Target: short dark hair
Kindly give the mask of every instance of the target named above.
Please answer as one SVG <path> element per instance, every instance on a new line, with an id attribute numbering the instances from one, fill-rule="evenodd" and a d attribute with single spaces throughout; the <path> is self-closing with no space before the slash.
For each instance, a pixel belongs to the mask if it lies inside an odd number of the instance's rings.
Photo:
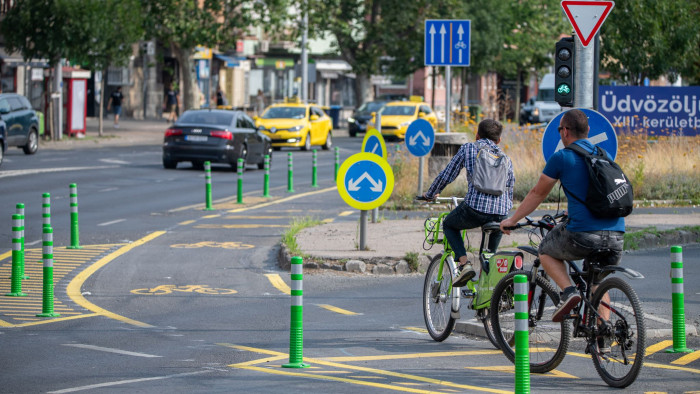
<path id="1" fill-rule="evenodd" d="M 566 112 L 565 112 L 561 119 L 560 126 L 563 122 L 565 127 L 573 132 L 574 136 L 578 138 L 585 138 L 588 136 L 588 132 L 589 128 L 587 115 L 582 111 L 578 109 L 572 109 Z"/>
<path id="2" fill-rule="evenodd" d="M 478 133 L 481 138 L 487 138 L 491 140 L 496 143 L 498 143 L 500 139 L 503 129 L 503 125 L 499 122 L 493 119 L 488 118 L 481 121 L 478 126 Z"/>

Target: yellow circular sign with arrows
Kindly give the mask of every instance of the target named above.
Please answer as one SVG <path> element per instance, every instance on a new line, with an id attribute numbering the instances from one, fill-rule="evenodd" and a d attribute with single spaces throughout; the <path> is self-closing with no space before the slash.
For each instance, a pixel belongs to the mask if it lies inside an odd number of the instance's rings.
<path id="1" fill-rule="evenodd" d="M 339 169 L 337 180 L 337 185 L 340 196 L 351 207 L 361 210 L 371 210 L 383 204 L 391 195 L 394 185 L 394 179 L 393 172 L 387 161 L 373 153 L 362 152 L 352 155 L 342 163 Z"/>

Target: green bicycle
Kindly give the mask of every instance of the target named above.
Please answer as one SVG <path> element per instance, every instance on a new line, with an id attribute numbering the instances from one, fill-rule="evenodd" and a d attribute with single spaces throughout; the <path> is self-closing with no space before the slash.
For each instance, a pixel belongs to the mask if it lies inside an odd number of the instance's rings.
<path id="1" fill-rule="evenodd" d="M 424 226 L 425 233 L 424 250 L 430 250 L 433 245 L 440 244 L 443 248 L 442 252 L 433 257 L 426 272 L 423 291 L 423 306 L 424 318 L 429 335 L 437 342 L 444 341 L 451 334 L 460 315 L 460 303 L 463 296 L 469 299 L 469 309 L 475 310 L 477 319 L 483 324 L 488 339 L 495 347 L 499 348 L 489 316 L 491 298 L 493 290 L 499 281 L 514 269 L 522 269 L 523 261 L 523 253 L 519 251 L 500 251 L 492 253 L 485 249 L 491 233 L 499 228 L 499 222 L 489 222 L 482 226 L 482 237 L 478 255 L 480 270 L 478 277 L 469 281 L 465 287 L 460 288 L 452 286 L 453 279 L 458 275 L 458 269 L 454 259 L 454 253 L 442 231 L 442 222 L 449 212 L 444 212 L 437 216 L 426 219 Z M 447 202 L 452 211 L 464 198 L 450 197 L 438 197 L 435 202 Z M 469 244 L 469 240 L 464 230 L 461 237 Z M 416 200 L 426 201 L 421 195 Z"/>

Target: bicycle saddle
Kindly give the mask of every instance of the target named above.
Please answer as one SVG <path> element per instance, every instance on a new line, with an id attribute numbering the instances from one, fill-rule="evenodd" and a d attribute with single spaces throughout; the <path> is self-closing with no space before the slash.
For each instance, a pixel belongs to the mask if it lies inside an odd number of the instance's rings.
<path id="1" fill-rule="evenodd" d="M 492 221 L 494 222 L 488 222 L 481 226 L 482 231 L 488 233 L 492 232 L 496 230 L 500 230 L 500 223 L 498 222 Z"/>

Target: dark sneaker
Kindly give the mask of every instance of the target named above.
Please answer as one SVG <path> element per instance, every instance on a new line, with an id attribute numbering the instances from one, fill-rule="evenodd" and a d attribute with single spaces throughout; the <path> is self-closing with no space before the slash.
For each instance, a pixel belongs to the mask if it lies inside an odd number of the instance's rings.
<path id="1" fill-rule="evenodd" d="M 454 287 L 462 287 L 466 285 L 468 281 L 475 277 L 476 273 L 470 264 L 466 264 L 461 270 L 459 276 L 455 280 L 452 285 Z"/>
<path id="2" fill-rule="evenodd" d="M 574 286 L 568 287 L 562 292 L 559 303 L 556 310 L 553 315 L 552 320 L 554 322 L 561 322 L 566 315 L 581 301 L 581 297 L 577 290 Z"/>
<path id="3" fill-rule="evenodd" d="M 612 339 L 606 336 L 602 336 L 597 338 L 598 346 L 598 352 L 601 354 L 606 354 L 611 352 L 611 347 Z"/>

